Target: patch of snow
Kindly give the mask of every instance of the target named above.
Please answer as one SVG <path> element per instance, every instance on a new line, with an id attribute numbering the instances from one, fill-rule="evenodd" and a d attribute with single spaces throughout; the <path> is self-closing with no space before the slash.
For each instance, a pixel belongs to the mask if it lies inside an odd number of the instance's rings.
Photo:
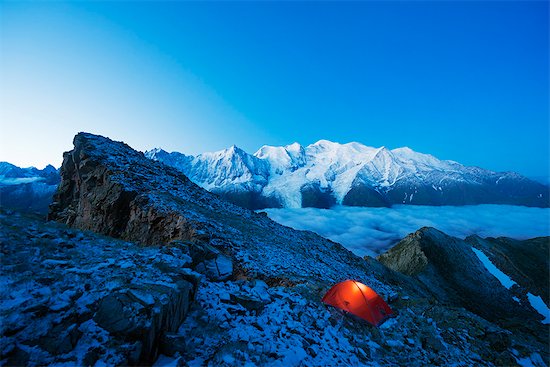
<path id="1" fill-rule="evenodd" d="M 549 324 L 550 322 L 550 310 L 546 305 L 540 296 L 536 296 L 529 292 L 527 295 L 530 303 L 533 308 L 540 314 L 545 318 L 541 322 L 545 324 Z"/>
<path id="2" fill-rule="evenodd" d="M 508 289 L 509 289 L 516 284 L 511 278 L 495 266 L 487 256 L 480 250 L 473 247 L 471 248 L 475 254 L 489 272 L 498 279 L 501 284 Z"/>

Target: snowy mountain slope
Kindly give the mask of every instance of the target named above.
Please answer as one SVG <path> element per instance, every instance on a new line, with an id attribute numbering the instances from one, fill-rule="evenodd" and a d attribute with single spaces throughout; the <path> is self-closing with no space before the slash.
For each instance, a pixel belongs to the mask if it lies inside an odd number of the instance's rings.
<path id="1" fill-rule="evenodd" d="M 266 207 L 329 207 L 335 204 L 358 206 L 390 206 L 394 204 L 437 205 L 462 205 L 488 203 L 546 207 L 550 206 L 548 187 L 512 172 L 495 172 L 475 167 L 468 167 L 454 161 L 440 160 L 433 156 L 416 152 L 406 147 L 390 150 L 385 147 L 375 148 L 356 143 L 339 144 L 324 139 L 305 147 L 296 143 L 282 147 L 262 146 L 253 156 L 234 146 L 218 152 L 189 156 L 176 152 L 170 153 L 157 149 L 146 152 L 146 156 L 177 168 L 199 185 L 245 207 L 256 209 Z"/>

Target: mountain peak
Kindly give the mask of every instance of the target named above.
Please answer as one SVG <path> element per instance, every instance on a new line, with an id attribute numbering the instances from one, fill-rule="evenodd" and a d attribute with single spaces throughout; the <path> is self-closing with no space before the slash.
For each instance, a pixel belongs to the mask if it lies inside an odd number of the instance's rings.
<path id="1" fill-rule="evenodd" d="M 330 146 L 341 145 L 340 143 L 330 141 L 325 139 L 321 139 L 311 145 L 313 146 L 330 147 Z"/>
<path id="2" fill-rule="evenodd" d="M 243 155 L 243 154 L 247 155 L 249 154 L 234 144 L 225 150 L 225 151 L 230 154 L 232 154 Z"/>
<path id="3" fill-rule="evenodd" d="M 299 142 L 294 142 L 294 143 L 287 145 L 284 148 L 289 152 L 295 153 L 299 153 L 303 151 L 304 149 L 301 144 L 297 143 Z"/>
<path id="4" fill-rule="evenodd" d="M 151 154 L 166 153 L 167 153 L 166 151 L 161 148 L 154 148 L 146 152 L 150 152 Z"/>
<path id="5" fill-rule="evenodd" d="M 397 151 L 409 153 L 414 153 L 416 152 L 407 146 L 403 146 L 405 147 L 401 147 L 399 148 L 393 149 L 393 151 Z"/>

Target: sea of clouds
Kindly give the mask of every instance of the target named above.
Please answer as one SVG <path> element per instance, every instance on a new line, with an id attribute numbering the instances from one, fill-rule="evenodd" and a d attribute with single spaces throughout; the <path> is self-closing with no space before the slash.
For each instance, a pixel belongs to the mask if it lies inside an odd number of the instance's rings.
<path id="1" fill-rule="evenodd" d="M 550 208 L 532 208 L 520 206 L 501 205 L 445 206 L 436 207 L 431 206 L 397 205 L 390 208 L 370 208 L 337 206 L 330 209 L 303 208 L 297 209 L 265 209 L 270 218 L 284 225 L 301 230 L 310 230 L 332 240 L 340 243 L 359 256 L 375 256 L 385 251 L 397 243 L 400 239 L 424 226 L 434 227 L 450 235 L 461 238 L 474 234 L 484 237 L 498 237 L 502 236 L 520 239 L 524 239 L 542 236 L 550 236 Z"/>
<path id="2" fill-rule="evenodd" d="M 39 181 L 43 181 L 45 179 L 42 177 L 31 177 L 19 178 L 15 178 L 0 176 L 0 185 L 10 186 L 15 185 L 25 184 Z"/>

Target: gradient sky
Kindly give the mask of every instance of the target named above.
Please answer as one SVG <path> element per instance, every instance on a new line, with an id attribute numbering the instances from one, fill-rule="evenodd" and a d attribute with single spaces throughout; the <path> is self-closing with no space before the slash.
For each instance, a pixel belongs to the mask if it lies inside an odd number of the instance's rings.
<path id="1" fill-rule="evenodd" d="M 60 165 L 62 152 L 71 148 L 74 133 L 86 130 L 123 141 L 140 150 L 156 147 L 190 153 L 217 150 L 235 144 L 252 153 L 263 144 L 282 145 L 297 141 L 305 145 L 324 139 L 341 142 L 358 141 L 370 146 L 407 147 L 443 158 L 495 170 L 513 170 L 529 176 L 549 176 L 549 138 L 548 2 L 394 1 L 388 2 L 241 2 L 237 3 L 155 2 L 0 2 L 0 159 L 24 166 Z"/>

